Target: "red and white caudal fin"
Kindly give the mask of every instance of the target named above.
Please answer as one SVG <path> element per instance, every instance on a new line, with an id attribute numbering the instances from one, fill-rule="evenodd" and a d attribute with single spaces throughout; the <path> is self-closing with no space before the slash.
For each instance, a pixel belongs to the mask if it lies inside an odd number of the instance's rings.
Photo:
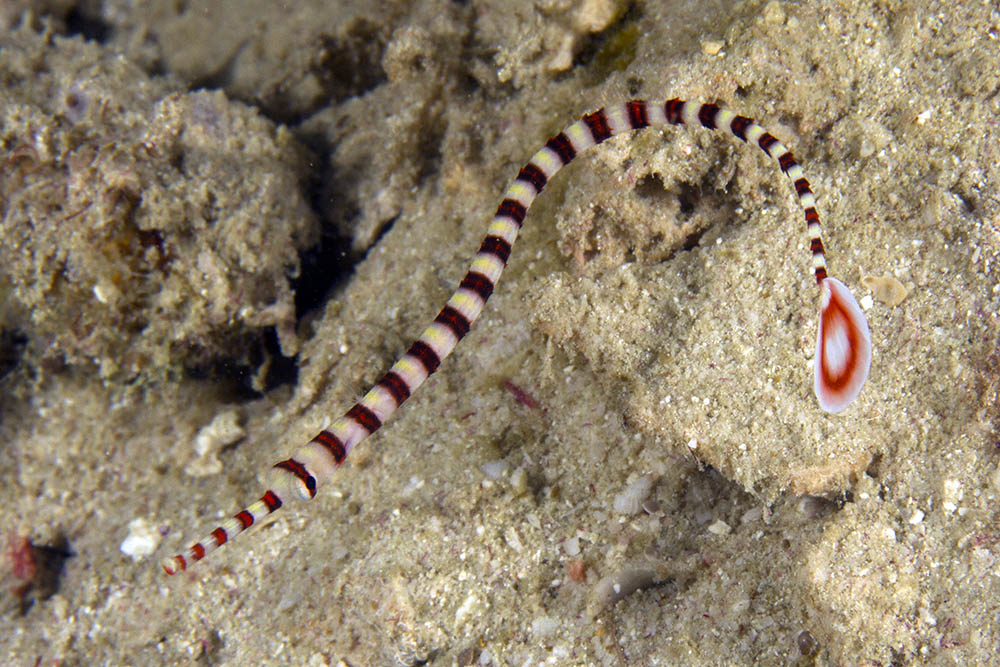
<path id="1" fill-rule="evenodd" d="M 822 409 L 833 414 L 843 410 L 856 399 L 868 377 L 872 354 L 870 332 L 865 316 L 849 289 L 837 279 L 827 276 L 821 282 L 821 303 L 815 361 L 814 390 Z"/>

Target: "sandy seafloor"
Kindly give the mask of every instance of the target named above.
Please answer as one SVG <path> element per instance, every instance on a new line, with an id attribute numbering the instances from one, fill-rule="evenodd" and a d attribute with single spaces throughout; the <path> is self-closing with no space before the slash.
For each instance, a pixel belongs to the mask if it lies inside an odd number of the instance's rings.
<path id="1" fill-rule="evenodd" d="M 0 4 L 2 93 L 4 378 L 0 423 L 3 526 L 1 663 L 15 665 L 390 665 L 824 665 L 997 664 L 1000 647 L 1000 17 L 996 2 L 580 2 L 147 2 L 54 0 Z M 358 448 L 312 503 L 287 510 L 181 576 L 166 579 L 156 564 L 261 493 L 261 474 L 352 403 L 435 314 L 462 275 L 506 183 L 539 145 L 586 110 L 632 97 L 715 100 L 756 118 L 793 149 L 817 192 L 831 272 L 849 285 L 865 306 L 875 346 L 871 377 L 859 400 L 840 416 L 821 412 L 810 389 L 816 304 L 803 225 L 789 183 L 761 153 L 709 132 L 653 131 L 604 145 L 558 176 L 533 208 L 497 292 L 471 334 L 393 421 Z M 298 378 L 248 400 L 218 368 L 252 357 L 245 343 L 269 335 L 298 360 Z M 290 278 L 321 237 L 333 272 L 358 259 L 308 315 L 295 320 Z M 30 540 L 40 570 L 26 593 L 23 572 L 23 538 Z"/>

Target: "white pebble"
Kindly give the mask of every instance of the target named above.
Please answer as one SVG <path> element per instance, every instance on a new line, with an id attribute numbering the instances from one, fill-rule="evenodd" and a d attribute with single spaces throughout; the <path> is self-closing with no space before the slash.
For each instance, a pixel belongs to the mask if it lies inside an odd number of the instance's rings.
<path id="1" fill-rule="evenodd" d="M 716 55 L 724 48 L 724 43 L 716 40 L 706 40 L 701 43 L 702 51 L 707 55 Z"/>
<path id="2" fill-rule="evenodd" d="M 474 590 L 466 598 L 455 612 L 455 618 L 454 622 L 456 626 L 462 626 L 471 619 L 481 616 L 489 607 L 489 603 L 480 598 Z"/>
<path id="3" fill-rule="evenodd" d="M 567 555 L 573 557 L 579 555 L 580 551 L 580 543 L 578 537 L 574 537 L 563 542 L 563 549 Z"/>
<path id="4" fill-rule="evenodd" d="M 956 479 L 946 479 L 943 483 L 943 497 L 942 508 L 948 512 L 953 512 L 957 509 L 958 503 L 962 500 L 964 493 L 961 482 Z"/>
<path id="5" fill-rule="evenodd" d="M 634 481 L 621 493 L 615 496 L 613 500 L 613 508 L 615 512 L 626 515 L 636 515 L 641 509 L 642 502 L 646 499 L 653 486 L 653 480 L 651 476 L 647 475 L 642 475 Z"/>
<path id="6" fill-rule="evenodd" d="M 157 549 L 161 539 L 159 532 L 145 519 L 140 518 L 129 522 L 129 534 L 120 546 L 120 551 L 135 561 L 143 560 Z"/>
<path id="7" fill-rule="evenodd" d="M 921 523 L 925 516 L 924 512 L 919 509 L 914 509 L 909 518 L 908 523 L 912 525 L 917 525 Z"/>
<path id="8" fill-rule="evenodd" d="M 729 534 L 731 530 L 730 526 L 723 520 L 719 519 L 708 526 L 707 530 L 712 534 L 721 536 Z"/>
<path id="9" fill-rule="evenodd" d="M 504 534 L 504 538 L 507 544 L 515 551 L 519 553 L 523 552 L 525 547 L 517 532 L 513 527 L 509 527 Z"/>
<path id="10" fill-rule="evenodd" d="M 555 634 L 559 627 L 559 622 L 555 619 L 545 616 L 535 618 L 532 622 L 531 627 L 533 637 L 538 638 L 547 637 Z"/>
<path id="11" fill-rule="evenodd" d="M 215 475 L 222 471 L 223 464 L 217 457 L 218 452 L 224 447 L 233 443 L 245 436 L 245 431 L 239 422 L 240 418 L 238 411 L 233 409 L 219 414 L 206 426 L 201 429 L 195 437 L 194 448 L 198 458 L 188 464 L 185 468 L 185 472 L 191 476 L 200 477 Z"/>
<path id="12" fill-rule="evenodd" d="M 511 490 L 517 495 L 523 495 L 528 492 L 529 489 L 527 473 L 523 467 L 519 467 L 512 472 L 510 478 L 510 482 Z"/>
<path id="13" fill-rule="evenodd" d="M 509 464 L 503 460 L 484 462 L 480 467 L 480 469 L 487 478 L 495 481 L 502 477 L 509 467 Z"/>

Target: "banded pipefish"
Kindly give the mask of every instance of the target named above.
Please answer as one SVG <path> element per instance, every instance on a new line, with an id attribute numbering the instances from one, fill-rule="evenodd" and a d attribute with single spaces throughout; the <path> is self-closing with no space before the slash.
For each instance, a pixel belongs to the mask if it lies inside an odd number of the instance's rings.
<path id="1" fill-rule="evenodd" d="M 814 365 L 814 389 L 820 408 L 831 413 L 841 412 L 857 398 L 867 378 L 871 359 L 871 342 L 867 321 L 852 293 L 842 282 L 828 275 L 814 193 L 800 166 L 789 149 L 754 120 L 715 105 L 672 99 L 660 104 L 634 99 L 619 106 L 590 112 L 547 141 L 522 168 L 506 190 L 468 272 L 440 312 L 407 351 L 361 399 L 291 456 L 275 464 L 271 485 L 258 500 L 221 523 L 208 536 L 161 563 L 167 575 L 184 570 L 294 499 L 311 499 L 357 445 L 380 428 L 447 357 L 479 317 L 504 268 L 530 206 L 554 175 L 582 152 L 615 136 L 649 127 L 672 125 L 726 130 L 745 143 L 755 145 L 775 161 L 792 182 L 805 218 L 814 275 L 820 291 L 820 309 Z"/>

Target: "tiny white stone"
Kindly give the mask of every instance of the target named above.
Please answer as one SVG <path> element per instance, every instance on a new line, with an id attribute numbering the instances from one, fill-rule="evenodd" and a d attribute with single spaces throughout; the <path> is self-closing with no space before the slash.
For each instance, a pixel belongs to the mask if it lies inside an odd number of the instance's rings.
<path id="1" fill-rule="evenodd" d="M 912 525 L 917 525 L 921 523 L 925 516 L 924 512 L 919 509 L 914 509 L 909 518 L 908 523 Z"/>
<path id="2" fill-rule="evenodd" d="M 465 624 L 469 619 L 480 615 L 489 605 L 480 598 L 474 590 L 466 598 L 455 612 L 455 625 L 460 626 Z"/>
<path id="3" fill-rule="evenodd" d="M 410 496 L 425 486 L 425 481 L 423 478 L 416 476 L 411 476 L 408 481 L 407 485 L 401 490 L 400 495 L 406 497 Z"/>
<path id="4" fill-rule="evenodd" d="M 504 536 L 506 543 L 515 551 L 519 553 L 523 552 L 524 546 L 516 530 L 512 526 L 505 531 Z"/>
<path id="5" fill-rule="evenodd" d="M 718 55 L 720 51 L 724 48 L 724 43 L 716 40 L 706 40 L 701 43 L 702 51 L 707 55 Z"/>
<path id="6" fill-rule="evenodd" d="M 153 553 L 159 545 L 161 537 L 158 531 L 145 519 L 139 518 L 129 522 L 129 534 L 120 546 L 120 551 L 135 561 L 142 560 Z"/>
<path id="7" fill-rule="evenodd" d="M 509 469 L 509 464 L 503 460 L 497 460 L 484 463 L 479 467 L 486 477 L 492 480 L 498 480 Z"/>
<path id="8" fill-rule="evenodd" d="M 580 551 L 580 543 L 578 537 L 574 537 L 567 540 L 563 543 L 563 549 L 567 555 L 573 557 L 579 555 Z"/>
<path id="9" fill-rule="evenodd" d="M 217 457 L 218 452 L 224 447 L 233 443 L 245 436 L 245 431 L 240 424 L 240 416 L 238 410 L 232 409 L 218 414 L 208 425 L 199 430 L 194 440 L 194 449 L 198 457 L 185 466 L 185 473 L 195 477 L 203 477 L 217 474 L 222 471 L 223 464 Z"/>
<path id="10" fill-rule="evenodd" d="M 653 480 L 651 476 L 647 475 L 642 475 L 634 481 L 621 493 L 616 495 L 613 500 L 613 508 L 615 512 L 625 515 L 636 515 L 641 509 L 642 502 L 646 499 L 653 486 Z"/>
<path id="11" fill-rule="evenodd" d="M 719 519 L 708 526 L 707 530 L 712 534 L 721 536 L 730 534 L 731 527 L 723 520 Z"/>
<path id="12" fill-rule="evenodd" d="M 545 616 L 535 618 L 532 622 L 531 627 L 533 636 L 538 638 L 552 636 L 559 628 L 559 622 L 555 619 Z"/>
<path id="13" fill-rule="evenodd" d="M 958 508 L 958 503 L 962 500 L 964 493 L 961 482 L 956 479 L 946 479 L 943 483 L 943 497 L 942 508 L 948 512 L 953 512 Z"/>

